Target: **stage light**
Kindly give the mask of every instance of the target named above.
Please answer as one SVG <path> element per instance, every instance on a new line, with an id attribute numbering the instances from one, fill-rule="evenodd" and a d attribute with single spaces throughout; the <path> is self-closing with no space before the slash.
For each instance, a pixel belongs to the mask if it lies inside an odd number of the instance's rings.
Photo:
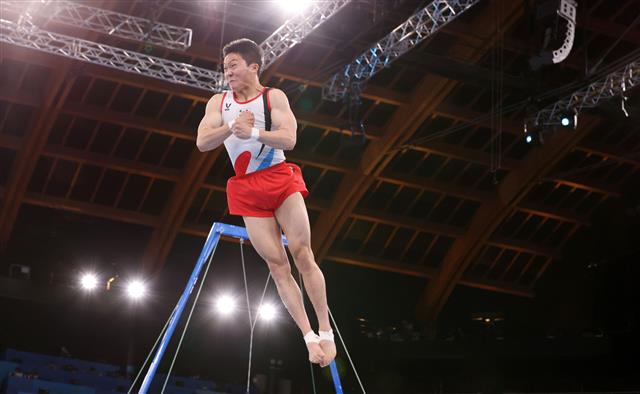
<path id="1" fill-rule="evenodd" d="M 223 315 L 229 315 L 234 312 L 236 306 L 236 302 L 234 298 L 228 295 L 223 295 L 217 299 L 216 304 L 216 310 Z"/>
<path id="2" fill-rule="evenodd" d="M 533 134 L 531 133 L 526 133 L 525 136 L 525 142 L 528 144 L 530 144 L 534 142 L 535 138 Z"/>
<path id="3" fill-rule="evenodd" d="M 143 298 L 146 294 L 147 291 L 145 283 L 140 280 L 131 280 L 127 285 L 126 291 L 128 296 L 133 299 L 136 300 Z"/>
<path id="4" fill-rule="evenodd" d="M 574 128 L 574 130 L 577 126 L 577 113 L 567 113 L 569 112 L 560 114 L 560 125 L 565 128 Z"/>
<path id="5" fill-rule="evenodd" d="M 92 273 L 83 273 L 80 279 L 80 284 L 83 290 L 87 291 L 91 291 L 95 289 L 97 287 L 98 283 L 98 279 L 96 275 Z"/>
<path id="6" fill-rule="evenodd" d="M 282 11 L 288 14 L 298 14 L 302 12 L 308 8 L 311 4 L 313 0 L 278 0 L 278 4 Z"/>
<path id="7" fill-rule="evenodd" d="M 277 314 L 277 311 L 275 306 L 271 304 L 264 304 L 259 307 L 258 313 L 260 318 L 266 321 L 270 321 L 274 320 Z"/>

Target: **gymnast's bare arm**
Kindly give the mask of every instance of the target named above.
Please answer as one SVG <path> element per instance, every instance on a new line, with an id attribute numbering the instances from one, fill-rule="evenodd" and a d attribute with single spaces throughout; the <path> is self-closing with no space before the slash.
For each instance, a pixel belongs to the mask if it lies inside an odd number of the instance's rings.
<path id="1" fill-rule="evenodd" d="M 291 150 L 295 147 L 296 141 L 297 123 L 285 93 L 278 89 L 273 89 L 268 92 L 271 105 L 271 114 L 273 125 L 273 131 L 269 132 L 260 131 L 258 141 L 272 147 L 287 150 Z"/>
<path id="2" fill-rule="evenodd" d="M 222 122 L 222 115 L 220 111 L 220 105 L 223 96 L 220 94 L 215 94 L 209 101 L 206 106 L 205 113 L 198 127 L 196 145 L 201 152 L 211 151 L 221 145 L 225 139 L 232 135 L 232 132 L 228 124 Z"/>

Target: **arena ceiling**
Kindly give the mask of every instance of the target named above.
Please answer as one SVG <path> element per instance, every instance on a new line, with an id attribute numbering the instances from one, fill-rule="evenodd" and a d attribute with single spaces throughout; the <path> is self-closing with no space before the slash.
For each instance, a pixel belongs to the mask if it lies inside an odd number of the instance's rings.
<path id="1" fill-rule="evenodd" d="M 591 222 L 593 213 L 608 205 L 638 203 L 633 186 L 640 184 L 640 134 L 638 128 L 638 90 L 629 93 L 630 118 L 624 117 L 618 98 L 581 114 L 578 128 L 546 134 L 543 146 L 523 142 L 523 119 L 531 110 L 559 99 L 571 90 L 537 99 L 570 83 L 587 83 L 596 63 L 602 68 L 640 48 L 640 31 L 634 17 L 640 13 L 640 2 L 580 1 L 575 46 L 565 62 L 533 72 L 528 62 L 541 48 L 542 21 L 536 22 L 536 11 L 543 1 L 482 1 L 374 77 L 363 90 L 360 116 L 366 129 L 363 136 L 350 130 L 348 105 L 322 100 L 321 87 L 330 76 L 428 2 L 422 1 L 368 1 L 353 1 L 263 73 L 263 83 L 286 91 L 299 123 L 297 147 L 286 156 L 301 167 L 310 192 L 308 202 L 314 249 L 319 263 L 343 264 L 426 279 L 423 293 L 416 301 L 419 318 L 434 321 L 457 285 L 533 298 L 537 284 L 551 265 L 561 263 L 565 245 Z M 106 219 L 89 225 L 131 229 L 142 253 L 130 263 L 151 272 L 161 272 L 179 234 L 205 237 L 213 221 L 242 224 L 227 212 L 224 184 L 233 171 L 222 148 L 203 154 L 195 148 L 196 129 L 209 96 L 208 92 L 2 43 L 0 51 L 0 245 L 6 259 L 38 246 L 28 241 L 58 213 Z M 104 1 L 92 5 L 142 17 L 154 14 L 160 21 L 193 29 L 193 43 L 187 51 L 171 50 L 42 21 L 46 29 L 216 70 L 222 43 L 245 36 L 260 43 L 285 21 L 280 11 L 267 1 L 200 2 Z M 496 96 L 509 111 L 498 110 Z"/>

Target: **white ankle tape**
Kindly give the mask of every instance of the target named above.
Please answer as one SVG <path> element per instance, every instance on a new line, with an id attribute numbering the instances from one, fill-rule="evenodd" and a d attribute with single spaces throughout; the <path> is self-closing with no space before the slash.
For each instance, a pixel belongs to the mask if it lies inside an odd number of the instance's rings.
<path id="1" fill-rule="evenodd" d="M 328 330 L 330 331 L 320 331 L 318 332 L 320 340 L 323 341 L 329 341 L 333 342 L 334 340 L 334 335 L 332 330 Z"/>
<path id="2" fill-rule="evenodd" d="M 320 342 L 320 338 L 314 331 L 310 331 L 306 334 L 303 336 L 305 343 L 318 343 Z"/>

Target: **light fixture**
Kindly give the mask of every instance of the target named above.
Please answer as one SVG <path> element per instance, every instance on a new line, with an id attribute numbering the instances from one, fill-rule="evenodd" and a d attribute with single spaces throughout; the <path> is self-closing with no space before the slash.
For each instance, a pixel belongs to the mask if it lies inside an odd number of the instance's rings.
<path id="1" fill-rule="evenodd" d="M 277 314 L 277 312 L 276 308 L 273 304 L 265 303 L 267 304 L 263 304 L 259 307 L 258 312 L 260 318 L 266 321 L 271 321 L 275 319 Z"/>
<path id="2" fill-rule="evenodd" d="M 314 0 L 278 0 L 278 4 L 282 11 L 288 14 L 298 14 L 302 12 L 308 8 Z"/>
<path id="3" fill-rule="evenodd" d="M 126 290 L 127 294 L 130 298 L 134 300 L 138 300 L 142 298 L 146 295 L 147 291 L 146 286 L 144 282 L 138 279 L 135 279 L 130 281 L 127 285 Z"/>
<path id="4" fill-rule="evenodd" d="M 232 314 L 236 307 L 236 302 L 234 298 L 229 295 L 221 295 L 216 301 L 215 306 L 217 311 L 221 314 L 226 316 Z"/>
<path id="5" fill-rule="evenodd" d="M 98 284 L 98 277 L 93 273 L 84 273 L 81 275 L 80 282 L 81 288 L 86 291 L 91 291 L 95 290 Z"/>
<path id="6" fill-rule="evenodd" d="M 534 142 L 535 140 L 535 135 L 532 133 L 528 133 L 530 132 L 526 133 L 524 139 L 527 144 L 530 144 Z"/>
<path id="7" fill-rule="evenodd" d="M 577 112 L 563 112 L 565 113 L 561 113 L 559 118 L 560 120 L 560 125 L 565 128 L 571 128 L 575 129 L 577 126 Z"/>

